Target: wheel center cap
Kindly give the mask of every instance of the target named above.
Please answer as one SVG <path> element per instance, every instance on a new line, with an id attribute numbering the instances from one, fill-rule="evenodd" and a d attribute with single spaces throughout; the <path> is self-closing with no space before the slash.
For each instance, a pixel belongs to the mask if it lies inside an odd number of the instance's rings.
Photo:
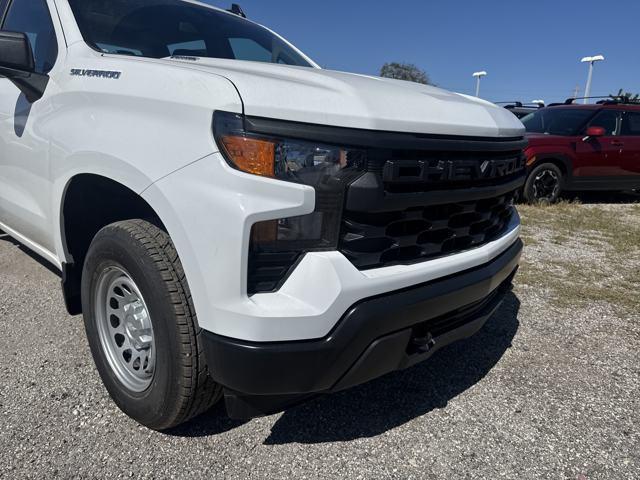
<path id="1" fill-rule="evenodd" d="M 151 328 L 148 315 L 145 306 L 138 300 L 124 305 L 124 329 L 131 343 L 137 350 L 141 350 L 149 348 L 152 342 Z"/>

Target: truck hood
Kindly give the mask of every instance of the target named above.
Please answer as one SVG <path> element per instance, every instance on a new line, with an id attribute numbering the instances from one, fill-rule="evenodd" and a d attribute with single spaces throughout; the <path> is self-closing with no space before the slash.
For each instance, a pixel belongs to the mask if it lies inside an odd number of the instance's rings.
<path id="1" fill-rule="evenodd" d="M 414 83 L 320 69 L 223 59 L 198 58 L 196 62 L 192 60 L 170 59 L 170 62 L 188 63 L 192 68 L 217 74 L 226 78 L 235 85 L 242 100 L 245 115 L 327 125 L 375 130 L 433 134 L 490 137 L 512 137 L 524 135 L 524 128 L 520 121 L 509 111 L 474 97 L 453 93 L 437 88 Z"/>

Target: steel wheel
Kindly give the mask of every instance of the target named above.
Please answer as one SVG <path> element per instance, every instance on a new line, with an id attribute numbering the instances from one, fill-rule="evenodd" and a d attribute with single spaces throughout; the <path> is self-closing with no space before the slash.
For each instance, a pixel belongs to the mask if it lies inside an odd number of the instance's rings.
<path id="1" fill-rule="evenodd" d="M 82 304 L 86 334 L 97 370 L 108 392 L 120 409 L 136 421 L 154 430 L 164 430 L 175 427 L 204 412 L 222 398 L 223 388 L 210 377 L 200 338 L 201 331 L 198 325 L 188 286 L 179 257 L 168 233 L 141 218 L 108 224 L 96 234 L 87 253 L 82 272 Z"/>
<path id="2" fill-rule="evenodd" d="M 144 392 L 153 382 L 156 353 L 155 349 L 153 327 L 148 309 L 139 289 L 128 273 L 116 266 L 111 266 L 102 271 L 96 283 L 95 298 L 95 315 L 99 339 L 107 361 L 118 380 L 128 389 L 134 392 Z"/>
<path id="3" fill-rule="evenodd" d="M 549 169 L 545 169 L 540 171 L 535 175 L 533 183 L 533 195 L 535 199 L 540 200 L 552 201 L 556 199 L 560 191 L 560 178 L 555 171 Z"/>

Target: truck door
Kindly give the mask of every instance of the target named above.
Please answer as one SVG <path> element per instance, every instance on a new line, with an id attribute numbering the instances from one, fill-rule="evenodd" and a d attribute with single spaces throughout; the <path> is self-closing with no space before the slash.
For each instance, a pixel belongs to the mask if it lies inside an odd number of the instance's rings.
<path id="1" fill-rule="evenodd" d="M 46 135 L 47 114 L 52 110 L 45 91 L 44 97 L 32 103 L 25 96 L 9 79 L 0 76 L 0 222 L 35 244 L 50 252 L 54 250 L 51 220 L 51 185 L 49 171 L 49 141 Z M 51 71 L 58 57 L 58 43 L 47 0 L 14 0 L 9 2 L 1 30 L 26 33 L 32 47 L 36 72 L 45 73 Z M 50 81 L 47 90 L 52 86 Z"/>

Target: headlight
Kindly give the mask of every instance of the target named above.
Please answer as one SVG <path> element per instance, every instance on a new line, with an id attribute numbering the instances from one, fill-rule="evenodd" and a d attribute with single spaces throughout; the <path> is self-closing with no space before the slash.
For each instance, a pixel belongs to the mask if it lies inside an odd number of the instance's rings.
<path id="1" fill-rule="evenodd" d="M 363 172 L 366 160 L 366 152 L 361 149 L 317 143 L 294 139 L 252 134 L 245 130 L 243 116 L 224 112 L 216 112 L 214 116 L 214 133 L 216 141 L 224 157 L 231 166 L 243 172 L 311 186 L 316 190 L 316 207 L 314 213 L 299 217 L 281 219 L 257 223 L 252 227 L 249 257 L 249 293 L 272 291 L 276 289 L 303 252 L 337 249 L 346 186 Z"/>
<path id="2" fill-rule="evenodd" d="M 226 159 L 234 168 L 248 173 L 316 186 L 320 186 L 332 177 L 345 178 L 345 171 L 362 170 L 365 157 L 363 151 L 342 146 L 329 145 L 299 140 L 252 134 L 245 131 L 243 118 L 241 115 L 224 112 L 216 112 L 214 119 L 214 132 L 216 140 Z"/>

